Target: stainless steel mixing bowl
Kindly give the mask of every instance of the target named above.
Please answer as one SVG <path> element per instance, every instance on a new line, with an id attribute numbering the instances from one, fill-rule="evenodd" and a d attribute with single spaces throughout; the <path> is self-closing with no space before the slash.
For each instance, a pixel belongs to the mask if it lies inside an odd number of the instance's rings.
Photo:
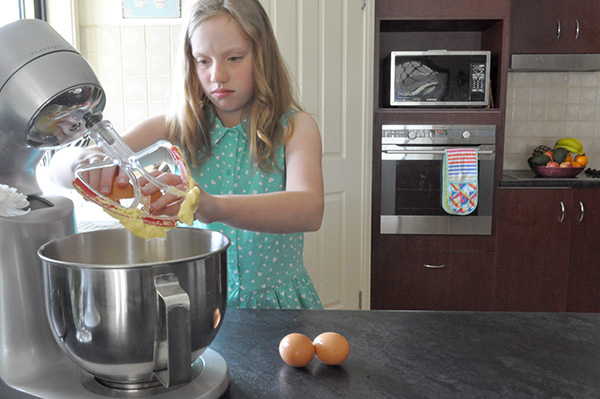
<path id="1" fill-rule="evenodd" d="M 43 262 L 46 310 L 51 329 L 59 345 L 77 365 L 108 386 L 121 389 L 139 389 L 161 384 L 167 387 L 189 382 L 193 377 L 191 364 L 202 354 L 217 334 L 226 309 L 226 250 L 230 242 L 226 236 L 217 232 L 192 228 L 177 228 L 168 231 L 165 239 L 144 240 L 133 235 L 124 229 L 100 230 L 77 234 L 57 239 L 44 244 L 37 252 Z"/>

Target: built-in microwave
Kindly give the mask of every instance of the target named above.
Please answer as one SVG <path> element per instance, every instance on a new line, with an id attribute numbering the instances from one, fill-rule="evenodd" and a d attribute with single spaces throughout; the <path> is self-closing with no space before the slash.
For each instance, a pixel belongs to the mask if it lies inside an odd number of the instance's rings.
<path id="1" fill-rule="evenodd" d="M 490 103 L 490 63 L 491 55 L 490 51 L 464 51 L 431 50 L 427 51 L 391 51 L 390 86 L 390 106 L 431 107 L 487 107 Z"/>

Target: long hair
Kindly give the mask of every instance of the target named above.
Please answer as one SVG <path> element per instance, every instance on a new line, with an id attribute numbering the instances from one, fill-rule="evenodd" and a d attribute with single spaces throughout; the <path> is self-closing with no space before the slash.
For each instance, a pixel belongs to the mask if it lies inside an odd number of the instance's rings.
<path id="1" fill-rule="evenodd" d="M 181 79 L 175 86 L 174 107 L 167 119 L 170 140 L 179 145 L 191 166 L 197 167 L 212 154 L 212 145 L 210 141 L 209 132 L 214 121 L 210 117 L 216 115 L 216 110 L 204 92 L 196 73 L 196 67 L 192 52 L 190 38 L 196 28 L 206 20 L 217 15 L 228 14 L 240 24 L 252 43 L 253 47 L 254 94 L 250 104 L 247 122 L 247 136 L 253 165 L 267 171 L 281 167 L 275 163 L 276 148 L 285 143 L 284 130 L 281 118 L 288 109 L 302 109 L 295 100 L 288 72 L 280 52 L 268 17 L 258 0 L 199 0 L 192 6 L 187 26 L 183 32 L 180 64 L 182 64 Z M 292 125 L 286 132 L 293 132 Z"/>

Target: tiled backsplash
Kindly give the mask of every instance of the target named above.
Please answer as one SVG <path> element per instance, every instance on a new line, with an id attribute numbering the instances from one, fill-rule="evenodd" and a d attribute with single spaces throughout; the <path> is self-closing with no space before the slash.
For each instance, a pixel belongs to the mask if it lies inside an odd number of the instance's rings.
<path id="1" fill-rule="evenodd" d="M 118 132 L 123 132 L 149 116 L 165 113 L 168 105 L 171 87 L 172 67 L 176 56 L 180 30 L 180 24 L 174 25 L 135 25 L 129 26 L 109 25 L 81 27 L 81 40 L 82 52 L 93 68 L 107 94 L 107 103 L 104 116 L 113 123 Z"/>
<path id="2" fill-rule="evenodd" d="M 553 146 L 557 138 L 574 137 L 582 141 L 585 150 L 590 159 L 588 167 L 600 168 L 600 141 L 597 137 L 600 132 L 600 72 L 569 72 L 553 73 L 510 72 L 508 82 L 505 138 L 504 157 L 504 169 L 528 169 L 527 160 L 534 148 L 539 145 Z"/>

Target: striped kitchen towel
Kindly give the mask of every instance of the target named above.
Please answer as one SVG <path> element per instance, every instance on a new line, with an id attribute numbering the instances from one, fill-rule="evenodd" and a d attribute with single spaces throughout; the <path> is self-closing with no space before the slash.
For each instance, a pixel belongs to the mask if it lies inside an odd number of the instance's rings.
<path id="1" fill-rule="evenodd" d="M 467 215 L 471 213 L 476 209 L 478 201 L 478 164 L 477 149 L 469 148 L 452 148 L 445 150 L 442 172 L 442 204 L 443 208 L 447 213 L 457 215 Z"/>

